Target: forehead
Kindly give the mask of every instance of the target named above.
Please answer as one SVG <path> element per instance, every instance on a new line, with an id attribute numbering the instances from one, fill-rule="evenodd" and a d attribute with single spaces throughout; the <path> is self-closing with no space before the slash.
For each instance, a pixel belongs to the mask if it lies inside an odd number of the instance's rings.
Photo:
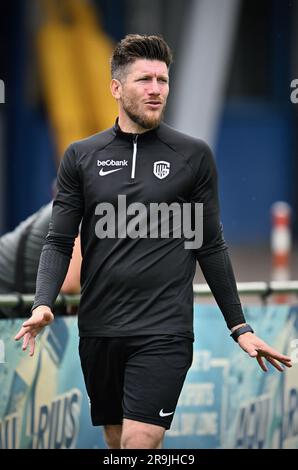
<path id="1" fill-rule="evenodd" d="M 137 58 L 130 66 L 128 71 L 128 75 L 137 75 L 141 74 L 156 75 L 163 75 L 168 76 L 168 69 L 166 63 L 158 60 L 138 59 Z"/>

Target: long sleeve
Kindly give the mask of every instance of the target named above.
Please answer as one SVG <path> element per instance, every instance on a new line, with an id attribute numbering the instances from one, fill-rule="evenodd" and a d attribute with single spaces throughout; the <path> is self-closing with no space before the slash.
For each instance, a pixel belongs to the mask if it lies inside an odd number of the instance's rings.
<path id="1" fill-rule="evenodd" d="M 205 278 L 224 317 L 228 327 L 231 328 L 240 323 L 244 323 L 245 319 L 238 294 L 237 288 L 232 266 L 223 234 L 223 229 L 220 219 L 219 200 L 218 195 L 217 172 L 211 151 L 206 144 L 206 150 L 196 178 L 196 183 L 193 190 L 192 197 L 192 201 L 203 203 L 203 246 L 196 251 L 196 256 Z"/>
<path id="2" fill-rule="evenodd" d="M 231 328 L 241 323 L 245 323 L 245 318 L 242 309 L 240 300 L 238 295 L 236 283 L 232 266 L 225 241 L 223 237 L 222 228 L 217 215 L 211 215 L 206 217 L 204 224 L 204 243 L 202 249 L 197 251 L 197 258 L 202 271 L 205 278 L 224 317 L 228 327 Z"/>
<path id="3" fill-rule="evenodd" d="M 32 309 L 36 308 L 39 305 L 46 305 L 52 308 L 66 276 L 71 257 L 75 238 L 78 234 L 79 225 L 83 214 L 83 198 L 81 188 L 80 176 L 76 164 L 76 155 L 72 144 L 66 151 L 59 168 L 57 178 L 57 194 L 53 204 L 52 216 L 46 241 L 41 254 L 37 276 L 35 300 Z"/>

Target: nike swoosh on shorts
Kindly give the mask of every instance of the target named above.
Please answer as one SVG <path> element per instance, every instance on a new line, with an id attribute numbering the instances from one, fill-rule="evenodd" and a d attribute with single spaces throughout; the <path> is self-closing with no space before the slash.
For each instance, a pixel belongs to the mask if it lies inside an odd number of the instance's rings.
<path id="1" fill-rule="evenodd" d="M 161 409 L 159 413 L 160 417 L 164 417 L 172 415 L 174 412 L 175 411 L 167 413 L 163 412 L 163 409 Z"/>

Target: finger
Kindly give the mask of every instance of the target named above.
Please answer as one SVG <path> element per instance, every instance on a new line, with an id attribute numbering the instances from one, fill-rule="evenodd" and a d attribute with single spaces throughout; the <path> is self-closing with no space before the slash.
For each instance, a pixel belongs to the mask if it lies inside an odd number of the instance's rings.
<path id="1" fill-rule="evenodd" d="M 14 339 L 17 341 L 23 337 L 28 333 L 29 335 L 29 333 L 33 336 L 35 337 L 41 330 L 43 328 L 36 328 L 22 327 L 15 337 Z"/>
<path id="2" fill-rule="evenodd" d="M 285 364 L 291 362 L 292 362 L 292 358 L 287 356 L 286 355 L 287 359 L 283 359 L 283 360 Z"/>
<path id="3" fill-rule="evenodd" d="M 25 321 L 22 326 L 25 327 L 35 327 L 41 324 L 41 321 L 36 319 L 34 320 L 35 319 L 30 319 L 26 321 Z"/>
<path id="4" fill-rule="evenodd" d="M 278 370 L 281 372 L 285 371 L 284 370 L 284 368 L 276 361 L 272 358 L 268 357 L 266 357 L 266 360 L 270 363 Z"/>
<path id="5" fill-rule="evenodd" d="M 29 328 L 23 327 L 22 327 L 17 334 L 14 339 L 17 341 L 23 337 L 29 330 Z"/>
<path id="6" fill-rule="evenodd" d="M 264 355 L 266 358 L 270 357 L 277 360 L 283 364 L 287 367 L 292 367 L 292 362 L 291 357 L 281 354 L 277 351 L 272 348 L 268 347 L 267 347 L 259 350 L 260 354 Z"/>
<path id="7" fill-rule="evenodd" d="M 285 365 L 285 366 L 289 368 L 292 367 L 292 363 L 291 359 L 289 360 L 280 360 L 281 363 Z"/>
<path id="8" fill-rule="evenodd" d="M 285 362 L 282 361 L 282 362 L 286 367 L 291 368 L 293 364 L 291 363 L 293 362 L 287 362 L 289 361 Z"/>
<path id="9" fill-rule="evenodd" d="M 288 356 L 283 356 L 282 354 L 282 360 L 285 362 L 291 362 L 292 360 L 292 358 Z"/>
<path id="10" fill-rule="evenodd" d="M 34 355 L 35 345 L 35 339 L 34 337 L 30 337 L 29 344 L 29 355 L 32 356 Z"/>
<path id="11" fill-rule="evenodd" d="M 268 345 L 265 342 L 265 344 L 258 348 L 257 349 L 266 356 L 269 356 L 280 361 L 291 362 L 291 358 L 288 356 L 284 355 L 280 353 L 276 350 L 272 348 Z"/>
<path id="12" fill-rule="evenodd" d="M 291 363 L 291 358 L 288 356 L 283 355 L 277 352 L 274 354 L 270 354 L 271 357 L 273 357 L 279 361 L 285 363 Z"/>
<path id="13" fill-rule="evenodd" d="M 22 347 L 23 351 L 25 351 L 28 345 L 29 340 L 30 338 L 30 334 L 26 333 L 28 334 L 25 334 L 23 341 L 23 345 Z"/>
<path id="14" fill-rule="evenodd" d="M 282 354 L 280 358 L 282 358 L 280 359 L 286 362 L 291 362 L 292 361 L 291 357 L 283 355 Z"/>
<path id="15" fill-rule="evenodd" d="M 265 343 L 261 346 L 256 348 L 260 354 L 267 358 L 270 357 L 277 360 L 282 363 L 288 367 L 292 367 L 292 361 L 291 357 L 288 356 L 280 353 L 276 350 L 272 348 Z"/>
<path id="16" fill-rule="evenodd" d="M 17 341 L 23 337 L 26 332 L 23 332 L 22 330 L 18 330 L 20 331 L 15 335 L 14 339 Z"/>
<path id="17" fill-rule="evenodd" d="M 265 364 L 261 356 L 259 354 L 256 358 L 260 366 L 264 372 L 268 372 L 268 368 Z"/>

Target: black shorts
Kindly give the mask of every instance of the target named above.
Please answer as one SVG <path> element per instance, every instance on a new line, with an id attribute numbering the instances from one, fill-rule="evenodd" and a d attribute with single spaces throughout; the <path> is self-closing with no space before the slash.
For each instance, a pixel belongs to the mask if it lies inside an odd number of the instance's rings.
<path id="1" fill-rule="evenodd" d="M 158 335 L 154 336 L 116 337 L 80 337 L 79 352 L 87 391 L 90 400 L 92 424 L 95 426 L 109 424 L 122 424 L 122 419 L 126 418 L 151 424 L 155 424 L 169 429 L 187 372 L 191 365 L 193 353 L 193 341 L 187 338 L 173 335 Z"/>

